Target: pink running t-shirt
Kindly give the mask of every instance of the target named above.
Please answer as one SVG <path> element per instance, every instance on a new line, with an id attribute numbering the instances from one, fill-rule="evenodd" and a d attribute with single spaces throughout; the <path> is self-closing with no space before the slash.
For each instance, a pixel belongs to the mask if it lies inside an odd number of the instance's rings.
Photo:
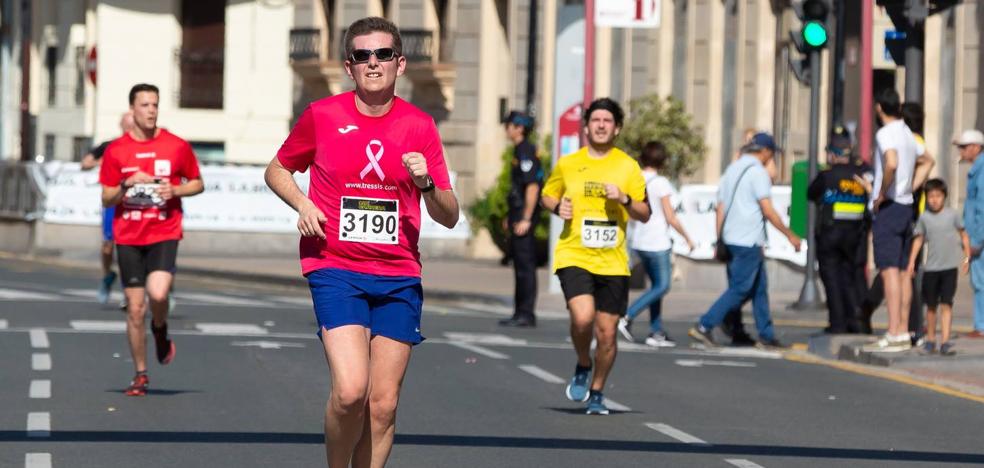
<path id="1" fill-rule="evenodd" d="M 438 190 L 451 190 L 450 181 L 439 134 L 432 117 L 397 96 L 389 113 L 379 117 L 365 116 L 357 110 L 353 91 L 312 102 L 301 116 L 277 154 L 279 162 L 289 170 L 303 172 L 311 168 L 308 196 L 328 219 L 323 228 L 327 238 L 302 237 L 300 241 L 300 258 L 303 275 L 322 268 L 335 268 L 362 273 L 386 276 L 420 276 L 418 242 L 421 222 L 420 203 L 421 194 L 403 165 L 402 156 L 411 151 L 425 155 L 430 176 Z"/>

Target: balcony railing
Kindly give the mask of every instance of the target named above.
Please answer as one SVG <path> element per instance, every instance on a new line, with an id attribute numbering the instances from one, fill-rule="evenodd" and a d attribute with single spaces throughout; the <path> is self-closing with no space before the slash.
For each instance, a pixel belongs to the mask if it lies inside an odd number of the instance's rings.
<path id="1" fill-rule="evenodd" d="M 289 56 L 291 60 L 303 60 L 318 59 L 320 55 L 322 39 L 321 36 L 321 30 L 316 28 L 297 28 L 290 31 L 289 42 Z"/>
<path id="2" fill-rule="evenodd" d="M 180 87 L 178 92 L 179 106 L 185 108 L 222 109 L 223 105 L 224 71 L 224 48 L 216 49 L 178 49 L 174 52 L 180 74 Z"/>

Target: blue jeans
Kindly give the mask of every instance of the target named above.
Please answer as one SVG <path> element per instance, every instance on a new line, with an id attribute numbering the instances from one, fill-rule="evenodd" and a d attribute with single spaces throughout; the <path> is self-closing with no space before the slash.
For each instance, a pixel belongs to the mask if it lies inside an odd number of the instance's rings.
<path id="1" fill-rule="evenodd" d="M 984 255 L 980 255 L 972 258 L 970 266 L 971 274 L 971 282 L 974 292 L 974 304 L 973 325 L 975 330 L 984 332 Z"/>
<path id="2" fill-rule="evenodd" d="M 744 247 L 732 245 L 726 245 L 733 258 L 727 263 L 728 288 L 699 320 L 700 325 L 709 330 L 721 323 L 729 311 L 740 309 L 745 302 L 752 299 L 753 307 L 753 312 L 760 341 L 774 339 L 774 331 L 769 309 L 767 275 L 762 247 Z"/>
<path id="3" fill-rule="evenodd" d="M 631 304 L 627 312 L 627 319 L 632 322 L 648 305 L 650 312 L 650 333 L 657 333 L 662 331 L 661 312 L 661 300 L 670 289 L 671 275 L 671 250 L 651 251 L 636 250 L 635 252 L 639 257 L 652 283 L 651 288 Z"/>

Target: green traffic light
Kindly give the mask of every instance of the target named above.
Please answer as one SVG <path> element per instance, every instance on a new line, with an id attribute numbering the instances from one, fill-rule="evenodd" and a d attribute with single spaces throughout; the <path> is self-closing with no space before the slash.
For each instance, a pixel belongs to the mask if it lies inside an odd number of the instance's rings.
<path id="1" fill-rule="evenodd" d="M 818 48 L 822 47 L 827 43 L 828 37 L 827 31 L 824 25 L 820 22 L 812 19 L 805 24 L 802 30 L 802 35 L 804 40 L 807 45 L 814 48 Z"/>

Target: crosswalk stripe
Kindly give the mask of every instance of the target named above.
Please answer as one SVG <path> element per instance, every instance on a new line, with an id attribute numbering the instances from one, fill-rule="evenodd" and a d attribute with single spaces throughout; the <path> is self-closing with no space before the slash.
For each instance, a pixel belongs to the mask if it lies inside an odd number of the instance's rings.
<path id="1" fill-rule="evenodd" d="M 29 389 L 29 398 L 36 399 L 44 399 L 51 398 L 51 380 L 32 380 Z"/>
<path id="2" fill-rule="evenodd" d="M 763 466 L 755 463 L 746 459 L 725 459 L 726 462 L 736 467 L 741 468 L 764 468 Z"/>
<path id="3" fill-rule="evenodd" d="M 126 321 L 111 321 L 89 320 L 73 320 L 69 322 L 72 329 L 84 331 L 106 331 L 121 332 L 126 331 Z"/>
<path id="4" fill-rule="evenodd" d="M 52 468 L 52 457 L 50 453 L 27 453 L 25 456 L 25 468 Z"/>
<path id="5" fill-rule="evenodd" d="M 651 429 L 661 433 L 683 443 L 701 445 L 710 445 L 708 442 L 668 425 L 660 423 L 645 423 L 645 425 Z"/>
<path id="6" fill-rule="evenodd" d="M 3 319 L 0 319 L 0 330 L 5 330 L 7 329 L 9 324 L 7 320 Z"/>
<path id="7" fill-rule="evenodd" d="M 10 289 L 0 288 L 0 299 L 11 300 L 55 300 L 60 299 L 59 296 L 55 295 L 30 291 Z"/>
<path id="8" fill-rule="evenodd" d="M 535 365 L 519 365 L 518 367 L 522 370 L 548 383 L 555 384 L 564 384 L 565 380 Z"/>
<path id="9" fill-rule="evenodd" d="M 204 334 L 211 335 L 265 335 L 269 332 L 267 329 L 253 324 L 233 323 L 197 323 L 194 327 Z"/>
<path id="10" fill-rule="evenodd" d="M 47 334 L 44 329 L 31 329 L 29 332 L 29 337 L 32 348 L 41 348 L 41 349 L 49 347 L 49 342 Z"/>
<path id="11" fill-rule="evenodd" d="M 627 406 L 607 398 L 604 398 L 604 403 L 609 409 L 622 412 L 629 412 L 633 410 Z"/>
<path id="12" fill-rule="evenodd" d="M 51 425 L 51 420 L 50 413 L 46 412 L 32 412 L 28 414 L 27 425 L 27 437 L 50 437 Z"/>
<path id="13" fill-rule="evenodd" d="M 51 370 L 52 366 L 52 363 L 50 354 L 44 353 L 36 353 L 32 355 L 32 370 L 39 371 L 44 371 Z"/>
<path id="14" fill-rule="evenodd" d="M 501 359 L 499 360 L 509 359 L 508 355 L 482 347 L 468 343 L 455 341 L 450 341 L 449 344 L 493 359 Z"/>

